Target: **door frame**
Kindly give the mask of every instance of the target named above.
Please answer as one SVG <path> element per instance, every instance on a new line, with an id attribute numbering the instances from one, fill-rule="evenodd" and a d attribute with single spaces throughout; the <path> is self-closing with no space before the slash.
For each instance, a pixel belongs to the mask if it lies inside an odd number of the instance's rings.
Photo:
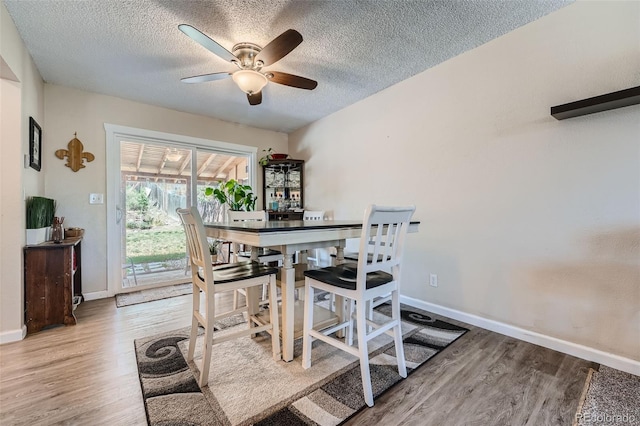
<path id="1" fill-rule="evenodd" d="M 121 179 L 120 142 L 124 140 L 134 142 L 173 146 L 192 149 L 191 173 L 193 178 L 197 171 L 197 165 L 196 158 L 198 149 L 217 152 L 232 155 L 248 157 L 248 174 L 251 186 L 256 189 L 257 181 L 257 147 L 201 138 L 112 124 L 104 123 L 106 138 L 106 208 L 107 230 L 107 296 L 111 297 L 122 291 L 121 238 L 120 221 L 125 208 L 121 204 Z M 197 176 L 192 181 L 191 200 L 197 200 Z"/>

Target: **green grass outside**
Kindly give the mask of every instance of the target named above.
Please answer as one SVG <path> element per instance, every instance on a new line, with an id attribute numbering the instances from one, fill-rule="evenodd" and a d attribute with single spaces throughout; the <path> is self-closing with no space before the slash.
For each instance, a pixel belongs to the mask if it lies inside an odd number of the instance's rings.
<path id="1" fill-rule="evenodd" d="M 186 238 L 182 226 L 166 226 L 164 227 L 157 227 L 146 230 L 135 230 L 127 229 L 127 255 L 134 263 L 157 262 L 161 262 L 167 260 L 176 260 L 185 258 L 186 254 Z"/>

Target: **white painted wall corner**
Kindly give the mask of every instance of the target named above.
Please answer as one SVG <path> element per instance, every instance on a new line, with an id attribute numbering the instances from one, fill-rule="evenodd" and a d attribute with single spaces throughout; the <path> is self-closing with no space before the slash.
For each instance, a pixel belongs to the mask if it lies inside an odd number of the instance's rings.
<path id="1" fill-rule="evenodd" d="M 97 292 L 83 293 L 84 300 L 87 301 L 101 299 L 110 297 L 107 291 L 99 291 Z"/>
<path id="2" fill-rule="evenodd" d="M 11 330 L 0 333 L 0 345 L 3 344 L 14 342 L 22 340 L 26 337 L 27 329 L 24 324 L 21 329 Z"/>

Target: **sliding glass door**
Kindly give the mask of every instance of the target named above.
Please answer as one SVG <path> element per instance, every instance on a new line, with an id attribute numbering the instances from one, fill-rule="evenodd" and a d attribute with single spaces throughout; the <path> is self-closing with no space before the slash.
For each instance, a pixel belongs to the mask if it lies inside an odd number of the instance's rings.
<path id="1" fill-rule="evenodd" d="M 137 142 L 121 141 L 121 187 L 123 214 L 121 225 L 123 263 L 122 274 L 122 282 L 123 290 L 143 287 L 183 283 L 189 281 L 189 277 L 186 273 L 186 248 L 183 230 L 175 212 L 177 208 L 184 208 L 190 205 L 191 181 L 190 166 L 191 150 Z"/>
<path id="2" fill-rule="evenodd" d="M 115 218 L 118 241 L 113 238 L 109 240 L 109 271 L 115 276 L 116 284 L 110 292 L 118 293 L 189 282 L 190 278 L 184 233 L 175 209 L 196 205 L 201 213 L 204 221 L 224 221 L 224 209 L 213 197 L 204 195 L 206 187 L 215 187 L 229 179 L 235 179 L 247 184 L 256 185 L 252 176 L 256 148 L 236 146 L 220 143 L 208 146 L 186 137 L 188 143 L 178 137 L 174 140 L 133 137 L 118 137 L 113 134 L 113 140 L 119 141 L 113 147 L 118 153 L 117 173 L 110 173 L 118 178 L 117 200 L 108 200 L 108 205 L 115 201 Z M 119 260 L 117 268 L 112 264 L 116 255 Z"/>

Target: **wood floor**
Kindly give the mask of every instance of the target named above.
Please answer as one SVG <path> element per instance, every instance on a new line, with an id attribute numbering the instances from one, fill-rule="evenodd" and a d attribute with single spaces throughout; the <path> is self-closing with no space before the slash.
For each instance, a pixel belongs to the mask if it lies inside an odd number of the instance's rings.
<path id="1" fill-rule="evenodd" d="M 0 425 L 146 425 L 146 419 L 136 367 L 133 340 L 139 338 L 189 325 L 191 296 L 188 295 L 116 309 L 113 298 L 82 303 L 75 312 L 79 322 L 76 326 L 58 327 L 30 335 L 23 341 L 0 346 Z M 455 321 L 447 320 L 472 329 L 416 372 L 377 399 L 374 407 L 363 411 L 348 421 L 349 425 L 371 424 L 394 425 L 571 425 L 589 366 L 597 369 L 598 365 Z"/>

